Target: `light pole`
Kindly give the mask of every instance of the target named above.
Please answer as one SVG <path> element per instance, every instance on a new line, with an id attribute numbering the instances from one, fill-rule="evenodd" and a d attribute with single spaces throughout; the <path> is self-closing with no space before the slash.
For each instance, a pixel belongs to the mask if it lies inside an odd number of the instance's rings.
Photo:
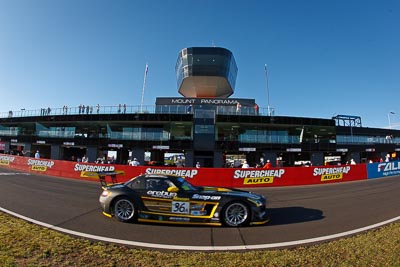
<path id="1" fill-rule="evenodd" d="M 389 126 L 390 130 L 392 128 L 391 125 L 390 116 L 391 114 L 395 114 L 395 112 L 391 111 L 388 113 L 388 118 Z"/>
<path id="2" fill-rule="evenodd" d="M 265 64 L 265 71 L 266 81 L 267 97 L 267 116 L 271 116 L 270 105 L 270 101 L 269 84 L 268 77 L 267 68 L 267 64 Z"/>

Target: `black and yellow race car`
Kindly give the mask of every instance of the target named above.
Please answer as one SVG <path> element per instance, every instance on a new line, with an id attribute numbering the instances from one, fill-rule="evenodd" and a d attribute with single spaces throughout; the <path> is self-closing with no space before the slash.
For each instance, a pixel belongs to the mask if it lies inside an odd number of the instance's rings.
<path id="1" fill-rule="evenodd" d="M 100 196 L 99 200 L 104 214 L 109 217 L 114 217 L 118 220 L 124 222 L 154 222 L 180 224 L 213 225 L 218 226 L 222 225 L 236 227 L 252 224 L 265 224 L 268 220 L 268 216 L 266 208 L 266 198 L 261 195 L 237 189 L 210 187 L 195 186 L 188 182 L 185 178 L 171 175 L 157 174 L 144 174 L 131 179 L 124 183 L 115 184 L 103 186 L 103 191 Z"/>

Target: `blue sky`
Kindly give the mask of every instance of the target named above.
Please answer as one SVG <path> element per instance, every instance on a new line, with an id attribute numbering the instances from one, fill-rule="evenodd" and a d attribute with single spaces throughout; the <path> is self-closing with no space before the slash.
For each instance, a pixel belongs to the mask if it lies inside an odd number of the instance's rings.
<path id="1" fill-rule="evenodd" d="M 186 47 L 217 45 L 233 51 L 238 67 L 238 74 L 234 98 L 254 98 L 261 108 L 267 106 L 267 94 L 264 64 L 268 65 L 270 104 L 276 115 L 304 117 L 327 118 L 340 114 L 361 116 L 364 127 L 388 127 L 389 115 L 392 124 L 400 123 L 400 0 L 334 0 L 231 1 L 204 0 L 200 1 L 68 0 L 0 0 L 0 88 L 1 106 L 0 111 L 54 107 L 86 105 L 116 105 L 120 103 L 130 105 L 140 105 L 145 65 L 149 64 L 144 101 L 144 105 L 154 105 L 156 97 L 178 97 L 175 72 L 175 63 L 180 50 Z"/>

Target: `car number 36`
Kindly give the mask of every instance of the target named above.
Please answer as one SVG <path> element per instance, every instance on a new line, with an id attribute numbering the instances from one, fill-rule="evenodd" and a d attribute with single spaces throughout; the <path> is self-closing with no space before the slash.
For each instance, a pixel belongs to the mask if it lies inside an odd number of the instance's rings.
<path id="1" fill-rule="evenodd" d="M 189 202 L 181 202 L 173 201 L 172 204 L 172 212 L 175 213 L 184 214 L 188 214 L 189 212 Z"/>

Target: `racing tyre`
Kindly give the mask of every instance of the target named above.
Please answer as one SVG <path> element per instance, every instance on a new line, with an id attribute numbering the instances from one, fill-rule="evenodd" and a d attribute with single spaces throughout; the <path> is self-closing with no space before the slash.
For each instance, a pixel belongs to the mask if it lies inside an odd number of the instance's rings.
<path id="1" fill-rule="evenodd" d="M 117 220 L 123 222 L 130 222 L 136 220 L 137 216 L 137 210 L 135 205 L 133 201 L 125 197 L 121 197 L 123 198 L 120 198 L 115 201 L 113 206 L 114 210 L 114 215 Z"/>
<path id="2" fill-rule="evenodd" d="M 232 227 L 237 227 L 244 226 L 248 224 L 250 219 L 250 211 L 247 205 L 241 202 L 229 202 L 224 208 L 222 214 L 222 220 L 224 225 Z"/>

